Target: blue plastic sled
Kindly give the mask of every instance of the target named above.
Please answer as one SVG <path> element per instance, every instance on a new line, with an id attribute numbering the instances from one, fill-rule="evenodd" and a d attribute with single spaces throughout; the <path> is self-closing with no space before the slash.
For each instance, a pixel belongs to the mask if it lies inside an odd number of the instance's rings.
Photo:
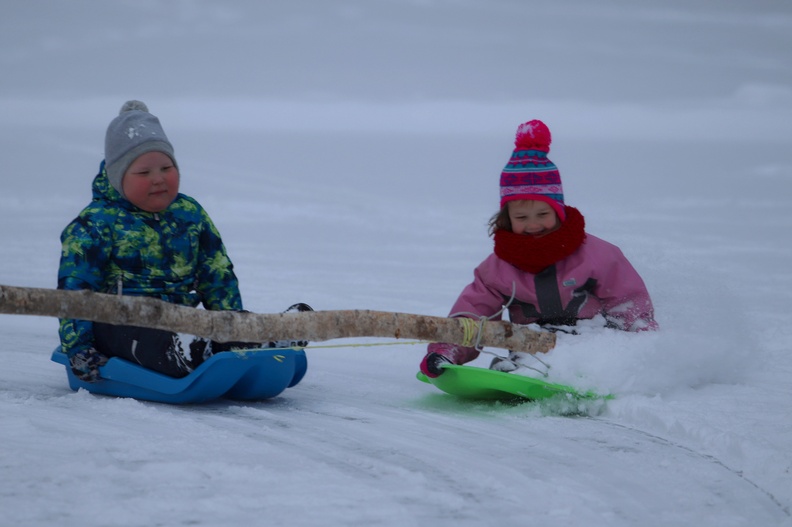
<path id="1" fill-rule="evenodd" d="M 65 366 L 70 388 L 76 391 L 82 388 L 92 393 L 175 404 L 200 403 L 220 398 L 240 400 L 259 400 L 275 397 L 287 388 L 298 384 L 307 371 L 307 359 L 303 349 L 287 348 L 223 352 L 212 356 L 186 377 L 176 378 L 164 375 L 117 357 L 110 358 L 106 365 L 100 368 L 101 380 L 94 383 L 82 382 L 72 372 L 66 355 L 58 345 L 50 359 Z"/>

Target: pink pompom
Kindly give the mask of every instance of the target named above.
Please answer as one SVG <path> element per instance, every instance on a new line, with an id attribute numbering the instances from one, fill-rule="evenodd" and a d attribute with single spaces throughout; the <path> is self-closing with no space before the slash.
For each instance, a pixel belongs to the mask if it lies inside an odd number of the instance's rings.
<path id="1" fill-rule="evenodd" d="M 540 150 L 549 153 L 551 141 L 551 134 L 549 129 L 541 120 L 532 120 L 522 124 L 518 127 L 516 135 L 515 144 L 517 148 Z"/>

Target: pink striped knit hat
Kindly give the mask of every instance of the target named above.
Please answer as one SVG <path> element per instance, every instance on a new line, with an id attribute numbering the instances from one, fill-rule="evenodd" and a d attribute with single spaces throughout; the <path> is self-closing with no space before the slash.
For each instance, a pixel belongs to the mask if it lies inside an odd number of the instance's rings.
<path id="1" fill-rule="evenodd" d="M 500 182 L 500 207 L 505 206 L 509 201 L 522 200 L 534 200 L 543 201 L 551 205 L 561 221 L 566 219 L 562 184 L 559 171 L 554 163 L 546 157 L 550 149 L 551 135 L 549 128 L 540 120 L 532 120 L 520 125 L 517 130 L 514 150 L 509 161 L 501 173 Z"/>

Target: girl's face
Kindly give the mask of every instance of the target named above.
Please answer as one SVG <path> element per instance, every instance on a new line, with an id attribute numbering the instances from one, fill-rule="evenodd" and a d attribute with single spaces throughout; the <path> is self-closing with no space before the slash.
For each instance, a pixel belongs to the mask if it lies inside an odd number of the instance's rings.
<path id="1" fill-rule="evenodd" d="M 507 207 L 513 233 L 541 237 L 554 231 L 560 227 L 560 222 L 556 213 L 550 205 L 544 201 L 532 200 L 518 200 L 508 202 Z"/>
<path id="2" fill-rule="evenodd" d="M 122 188 L 127 199 L 142 210 L 154 213 L 163 211 L 172 203 L 178 194 L 179 186 L 179 174 L 178 170 L 169 156 L 161 152 L 148 152 L 135 159 L 126 171 L 122 180 Z"/>

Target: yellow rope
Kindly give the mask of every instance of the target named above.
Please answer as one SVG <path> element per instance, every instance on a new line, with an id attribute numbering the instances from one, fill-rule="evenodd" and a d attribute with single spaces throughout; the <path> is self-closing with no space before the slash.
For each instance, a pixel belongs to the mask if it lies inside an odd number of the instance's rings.
<path id="1" fill-rule="evenodd" d="M 461 322 L 463 329 L 463 346 L 468 347 L 477 346 L 485 320 L 477 320 L 464 317 L 457 319 Z M 399 341 L 395 342 L 359 343 L 348 343 L 332 345 L 309 345 L 303 349 L 342 348 L 369 347 L 385 346 L 429 344 L 432 341 Z"/>
<path id="2" fill-rule="evenodd" d="M 428 344 L 428 341 L 401 341 L 397 342 L 364 343 L 355 344 L 353 343 L 349 343 L 333 345 L 311 345 L 306 347 L 305 349 L 334 348 L 361 347 L 393 346 L 396 345 L 409 345 Z"/>
<path id="3" fill-rule="evenodd" d="M 477 339 L 479 328 L 479 322 L 473 319 L 464 317 L 458 319 L 462 323 L 463 329 L 463 341 L 462 345 L 466 347 L 471 347 L 475 344 L 474 339 Z"/>
<path id="4" fill-rule="evenodd" d="M 478 347 L 483 326 L 487 319 L 483 318 L 478 320 L 465 317 L 458 318 L 463 328 L 463 340 L 462 345 L 466 347 Z M 409 345 L 428 344 L 432 341 L 399 341 L 395 342 L 362 343 L 356 344 L 352 343 L 348 343 L 332 345 L 311 345 L 303 348 L 295 347 L 295 349 L 317 349 L 368 347 L 403 345 Z"/>

